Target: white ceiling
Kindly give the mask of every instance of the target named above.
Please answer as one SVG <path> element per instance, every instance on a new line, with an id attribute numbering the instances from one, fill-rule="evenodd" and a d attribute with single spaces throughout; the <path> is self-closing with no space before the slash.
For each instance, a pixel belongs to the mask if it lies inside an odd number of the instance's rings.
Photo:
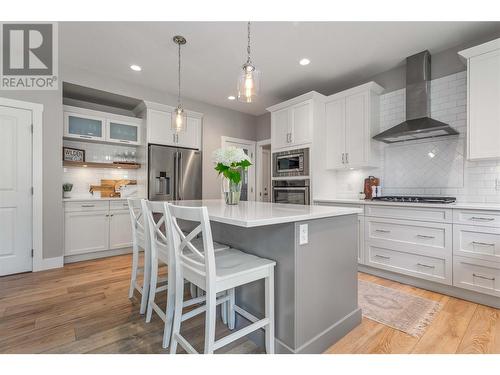
<path id="1" fill-rule="evenodd" d="M 252 60 L 262 72 L 261 94 L 257 103 L 245 104 L 227 100 L 227 95 L 236 95 L 237 75 L 246 58 L 246 22 L 94 22 L 90 23 L 64 22 L 59 26 L 60 56 L 62 63 L 101 73 L 111 77 L 177 94 L 177 49 L 171 38 L 179 33 L 189 41 L 182 51 L 183 96 L 193 99 L 255 115 L 264 114 L 266 107 L 311 90 L 330 95 L 336 88 L 359 82 L 403 63 L 405 57 L 425 49 L 435 53 L 491 34 L 499 30 L 499 23 L 489 22 L 258 22 L 252 23 Z M 308 57 L 311 61 L 310 65 L 304 67 L 297 64 L 301 57 Z M 144 69 L 138 73 L 129 69 L 130 64 L 138 64 Z"/>

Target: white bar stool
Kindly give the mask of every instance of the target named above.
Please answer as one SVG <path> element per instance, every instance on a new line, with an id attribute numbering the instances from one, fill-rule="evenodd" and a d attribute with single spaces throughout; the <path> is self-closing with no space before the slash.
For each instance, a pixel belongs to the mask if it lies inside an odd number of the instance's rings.
<path id="1" fill-rule="evenodd" d="M 147 306 L 146 323 L 151 321 L 153 310 L 164 322 L 164 333 L 162 346 L 166 348 L 169 344 L 171 333 L 173 318 L 175 295 L 175 288 L 173 287 L 175 280 L 174 276 L 175 270 L 174 264 L 175 260 L 174 254 L 169 247 L 165 232 L 165 210 L 163 202 L 148 201 L 144 200 L 142 202 L 145 221 L 145 226 L 150 242 L 150 268 L 149 297 Z M 165 312 L 155 301 L 156 294 L 163 291 L 168 291 L 167 296 L 167 302 Z M 183 306 L 189 306 L 204 302 L 206 296 L 197 296 L 197 297 L 185 302 Z M 160 262 L 168 266 L 167 278 L 159 278 L 158 274 Z M 226 303 L 229 299 L 224 301 L 225 305 L 221 310 L 224 324 L 227 324 L 227 308 Z M 213 245 L 219 250 L 227 249 L 228 246 L 217 243 Z M 199 245 L 203 242 L 198 238 L 192 241 Z"/>
<path id="2" fill-rule="evenodd" d="M 274 267 L 276 262 L 249 254 L 233 248 L 215 252 L 213 247 L 212 236 L 207 207 L 190 207 L 165 204 L 168 242 L 172 243 L 175 256 L 175 306 L 170 353 L 176 353 L 178 343 L 189 353 L 197 353 L 193 346 L 180 334 L 181 322 L 205 311 L 205 336 L 204 353 L 212 353 L 216 350 L 256 330 L 263 328 L 265 332 L 265 343 L 267 353 L 274 354 Z M 234 304 L 234 288 L 261 279 L 265 279 L 265 317 L 261 319 L 256 317 Z M 223 302 L 218 296 L 222 292 L 228 292 L 231 312 L 235 311 L 250 320 L 252 324 L 215 341 L 216 305 Z M 191 282 L 206 292 L 206 304 L 183 314 L 183 290 L 184 280 Z M 200 223 L 194 230 L 187 235 L 183 233 L 178 224 L 178 219 Z M 202 233 L 204 253 L 191 241 L 200 233 Z M 234 315 L 230 312 L 229 319 L 234 319 Z"/>
<path id="3" fill-rule="evenodd" d="M 141 199 L 136 199 L 128 198 L 127 201 L 131 220 L 133 244 L 132 249 L 132 268 L 129 292 L 129 298 L 133 297 L 134 290 L 138 290 L 141 295 L 140 314 L 144 314 L 146 312 L 147 302 L 149 292 L 150 272 L 149 240 L 148 235 L 145 230 L 144 221 L 144 215 L 142 209 Z M 142 249 L 144 253 L 144 267 L 139 267 L 139 253 Z M 141 272 L 143 275 L 143 281 L 141 286 L 137 281 L 137 277 Z"/>

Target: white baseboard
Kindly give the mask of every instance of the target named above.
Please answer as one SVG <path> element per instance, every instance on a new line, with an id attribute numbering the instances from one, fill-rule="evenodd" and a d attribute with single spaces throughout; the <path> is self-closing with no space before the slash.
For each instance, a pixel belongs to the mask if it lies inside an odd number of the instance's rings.
<path id="1" fill-rule="evenodd" d="M 77 262 L 89 260 L 102 258 L 120 255 L 132 253 L 132 247 L 126 247 L 128 248 L 105 250 L 96 252 L 81 254 L 66 256 L 64 256 L 64 264 L 72 263 Z"/>
<path id="2" fill-rule="evenodd" d="M 36 268 L 32 270 L 35 272 L 47 270 L 57 268 L 62 268 L 64 264 L 64 259 L 63 255 L 58 257 L 46 258 L 42 258 L 38 263 Z"/>

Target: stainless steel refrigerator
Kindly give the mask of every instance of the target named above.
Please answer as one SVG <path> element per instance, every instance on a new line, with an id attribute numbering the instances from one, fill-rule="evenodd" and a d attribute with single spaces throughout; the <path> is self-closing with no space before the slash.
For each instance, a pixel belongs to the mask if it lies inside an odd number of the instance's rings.
<path id="1" fill-rule="evenodd" d="M 149 145 L 148 156 L 148 177 L 149 181 L 148 196 L 148 200 L 179 200 L 202 199 L 202 155 L 200 151 L 188 149 L 156 145 Z"/>

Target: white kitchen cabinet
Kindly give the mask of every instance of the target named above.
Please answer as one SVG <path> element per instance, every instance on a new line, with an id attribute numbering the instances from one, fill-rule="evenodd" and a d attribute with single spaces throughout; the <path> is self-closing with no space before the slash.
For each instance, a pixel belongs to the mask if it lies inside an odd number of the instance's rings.
<path id="1" fill-rule="evenodd" d="M 71 256 L 117 249 L 127 248 L 132 246 L 132 234 L 130 216 L 126 200 L 106 201 L 92 201 L 73 202 L 64 202 L 65 218 L 64 236 L 65 248 L 65 256 Z"/>
<path id="2" fill-rule="evenodd" d="M 105 132 L 106 121 L 105 117 L 98 116 L 90 114 L 78 113 L 68 111 L 64 111 L 64 136 L 68 138 L 72 138 L 90 140 L 104 141 L 106 136 Z"/>
<path id="3" fill-rule="evenodd" d="M 120 115 L 71 106 L 64 106 L 64 137 L 73 139 L 88 140 L 100 142 L 134 145 L 139 145 L 141 142 L 141 137 L 142 119 L 138 118 Z"/>
<path id="4" fill-rule="evenodd" d="M 314 103 L 312 99 L 308 99 L 297 103 L 294 100 L 291 104 L 286 105 L 287 102 L 278 105 L 279 109 L 273 110 L 274 107 L 268 108 L 271 112 L 271 141 L 273 149 L 294 148 L 302 147 L 311 143 L 313 139 L 313 119 Z M 281 108 L 284 104 L 285 108 Z"/>
<path id="5" fill-rule="evenodd" d="M 141 127 L 139 124 L 133 122 L 120 120 L 107 119 L 106 134 L 106 141 L 127 144 L 136 145 L 140 144 L 141 134 L 140 135 Z"/>
<path id="6" fill-rule="evenodd" d="M 500 42 L 500 38 L 459 52 L 461 56 L 467 59 L 467 156 L 468 160 L 500 159 L 500 153 Z"/>
<path id="7" fill-rule="evenodd" d="M 290 140 L 290 110 L 288 108 L 276 111 L 271 114 L 271 135 L 273 147 L 277 149 L 283 148 L 289 146 Z"/>
<path id="8" fill-rule="evenodd" d="M 136 113 L 142 113 L 146 120 L 146 135 L 147 143 L 152 144 L 183 147 L 183 148 L 202 149 L 202 120 L 203 114 L 191 111 L 186 111 L 187 117 L 187 122 L 185 130 L 177 132 L 172 128 L 172 121 L 171 116 L 175 108 L 165 105 L 149 102 L 145 102 L 136 109 Z"/>
<path id="9" fill-rule="evenodd" d="M 128 247 L 132 247 L 132 238 L 131 223 L 130 214 L 128 210 L 110 210 L 109 219 L 109 249 L 116 249 Z"/>
<path id="10" fill-rule="evenodd" d="M 109 222 L 108 211 L 101 211 L 90 210 L 86 211 L 65 212 L 65 256 L 107 250 L 109 247 Z"/>
<path id="11" fill-rule="evenodd" d="M 151 109 L 147 109 L 147 114 L 146 120 L 147 126 L 147 139 L 149 144 L 171 145 L 175 144 L 176 136 L 175 132 L 172 128 L 171 123 L 171 112 L 168 112 Z"/>
<path id="12" fill-rule="evenodd" d="M 179 132 L 175 143 L 180 147 L 190 148 L 195 149 L 201 149 L 201 118 L 187 116 L 187 123 L 186 130 Z"/>
<path id="13" fill-rule="evenodd" d="M 339 169 L 354 168 L 377 167 L 380 145 L 371 139 L 372 135 L 378 131 L 379 117 L 379 94 L 383 91 L 382 87 L 373 82 L 365 84 L 330 96 L 326 99 L 325 116 L 325 134 L 324 138 L 327 162 L 327 169 Z"/>

